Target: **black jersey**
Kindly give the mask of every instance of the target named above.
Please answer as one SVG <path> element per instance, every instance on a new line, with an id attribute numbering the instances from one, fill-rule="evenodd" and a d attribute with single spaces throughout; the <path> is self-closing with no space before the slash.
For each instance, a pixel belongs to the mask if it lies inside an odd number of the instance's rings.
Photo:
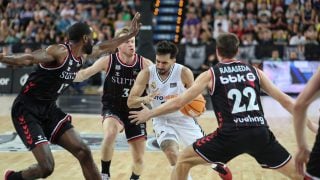
<path id="1" fill-rule="evenodd" d="M 102 99 L 103 109 L 108 109 L 120 111 L 128 111 L 129 109 L 127 105 L 127 99 L 130 91 L 133 85 L 138 73 L 143 69 L 143 59 L 141 55 L 135 54 L 133 63 L 131 65 L 123 63 L 121 60 L 118 53 L 114 54 L 111 54 L 110 57 L 109 67 L 107 69 Z"/>
<path id="2" fill-rule="evenodd" d="M 60 66 L 56 67 L 52 66 L 47 66 L 43 64 L 38 64 L 34 71 L 30 74 L 28 80 L 22 88 L 20 92 L 20 96 L 25 96 L 33 98 L 38 100 L 55 101 L 58 97 L 73 81 L 76 75 L 76 72 L 81 68 L 82 64 L 82 58 L 77 59 L 73 56 L 69 44 L 63 44 L 68 49 L 68 54 L 65 58 L 64 62 Z"/>
<path id="3" fill-rule="evenodd" d="M 220 63 L 213 67 L 209 69 L 212 74 L 213 86 L 211 90 L 211 97 L 213 106 L 218 122 L 220 129 L 227 130 L 233 130 L 239 128 L 245 127 L 249 127 L 268 126 L 266 121 L 264 117 L 264 111 L 263 113 L 260 97 L 260 81 L 259 76 L 257 70 L 253 66 L 243 63 L 239 61 L 232 61 L 228 62 Z"/>

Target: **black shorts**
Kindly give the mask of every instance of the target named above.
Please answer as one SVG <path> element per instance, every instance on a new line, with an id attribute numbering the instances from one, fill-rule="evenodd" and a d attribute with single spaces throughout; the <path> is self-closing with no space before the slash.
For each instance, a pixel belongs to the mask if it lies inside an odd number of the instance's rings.
<path id="1" fill-rule="evenodd" d="M 310 155 L 309 162 L 308 161 L 306 171 L 309 176 L 320 178 L 320 127 L 318 130 L 318 131 L 314 145 L 312 149 L 312 151 Z M 319 126 L 320 126 L 320 120 L 319 122 Z"/>
<path id="2" fill-rule="evenodd" d="M 108 109 L 104 109 L 102 113 L 103 119 L 104 120 L 108 117 L 112 117 L 118 120 L 124 127 L 125 133 L 127 140 L 128 141 L 132 141 L 141 138 L 147 139 L 146 124 L 147 123 L 142 123 L 138 125 L 134 124 L 136 123 L 131 123 L 129 118 L 129 112 L 123 111 L 112 110 Z"/>
<path id="3" fill-rule="evenodd" d="M 232 159 L 241 154 L 246 153 L 254 157 L 259 164 L 264 168 L 268 168 L 275 169 L 279 168 L 286 164 L 291 158 L 291 156 L 285 148 L 278 143 L 273 134 L 268 128 L 264 127 L 260 127 L 256 128 L 250 128 L 242 129 L 237 131 L 229 132 L 222 132 L 218 130 L 202 138 L 197 140 L 193 145 L 194 151 L 205 160 L 210 163 L 218 163 L 225 164 Z"/>
<path id="4" fill-rule="evenodd" d="M 12 108 L 11 114 L 13 123 L 16 130 L 26 147 L 31 150 L 38 145 L 44 143 L 48 143 L 48 141 L 55 144 L 61 135 L 67 130 L 73 127 L 71 123 L 71 116 L 66 114 L 59 108 L 57 106 L 55 102 L 50 102 L 36 101 L 24 98 L 17 97 L 14 102 Z"/>

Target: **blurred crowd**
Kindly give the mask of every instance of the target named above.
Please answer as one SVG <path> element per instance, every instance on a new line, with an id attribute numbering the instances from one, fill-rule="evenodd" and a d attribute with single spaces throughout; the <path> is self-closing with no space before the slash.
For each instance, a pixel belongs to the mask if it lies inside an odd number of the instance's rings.
<path id="1" fill-rule="evenodd" d="M 288 53 L 287 57 L 292 57 L 292 59 L 305 59 L 305 51 L 304 47 L 309 44 L 314 45 L 319 45 L 320 41 L 320 0 L 186 0 L 185 3 L 185 14 L 183 26 L 182 37 L 180 44 L 197 44 L 202 43 L 209 44 L 214 43 L 214 39 L 222 32 L 233 32 L 240 38 L 242 47 L 258 45 L 262 47 L 268 45 L 281 48 L 273 48 L 266 56 L 275 60 L 280 60 L 284 57 L 283 47 L 290 46 L 298 46 Z M 0 37 L 1 51 L 7 54 L 14 52 L 29 52 L 40 47 L 38 46 L 54 43 L 60 43 L 65 41 L 66 28 L 76 21 L 85 21 L 94 29 L 94 39 L 96 42 L 111 39 L 115 30 L 128 24 L 136 11 L 135 6 L 137 3 L 141 3 L 141 0 L 34 0 L 0 0 Z M 259 48 L 253 50 L 246 48 L 243 58 L 256 59 L 264 59 L 264 56 L 251 57 L 249 52 L 254 51 L 259 52 Z M 7 4 L 5 9 L 4 4 Z"/>
<path id="2" fill-rule="evenodd" d="M 314 44 L 318 45 L 320 42 L 320 0 L 201 0 L 189 0 L 186 17 L 184 22 L 183 31 L 184 37 L 182 43 L 189 42 L 196 43 L 204 39 L 216 38 L 221 32 L 231 32 L 237 34 L 243 45 L 271 44 L 278 45 L 295 45 Z"/>
<path id="3" fill-rule="evenodd" d="M 13 52 L 29 51 L 36 48 L 35 45 L 44 44 L 60 43 L 65 41 L 65 34 L 68 27 L 76 21 L 83 21 L 88 23 L 93 28 L 94 34 L 94 40 L 97 42 L 112 38 L 115 29 L 120 28 L 127 25 L 130 21 L 135 12 L 133 0 L 40 0 L 12 0 L 8 2 L 4 0 L 0 0 L 1 4 L 8 3 L 6 8 L 1 7 L 0 20 L 0 44 L 27 44 L 26 47 L 22 46 L 5 46 L 3 51 L 8 53 Z"/>

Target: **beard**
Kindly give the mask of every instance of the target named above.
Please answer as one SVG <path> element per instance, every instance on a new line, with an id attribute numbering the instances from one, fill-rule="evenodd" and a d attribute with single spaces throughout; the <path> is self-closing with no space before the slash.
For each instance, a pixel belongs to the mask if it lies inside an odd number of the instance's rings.
<path id="1" fill-rule="evenodd" d="M 89 42 L 85 44 L 83 48 L 84 53 L 90 55 L 92 53 L 93 49 L 93 44 L 92 46 L 91 42 Z"/>
<path id="2" fill-rule="evenodd" d="M 158 74 L 163 75 L 167 73 L 167 72 L 169 72 L 164 69 L 160 69 L 158 68 L 157 70 Z"/>

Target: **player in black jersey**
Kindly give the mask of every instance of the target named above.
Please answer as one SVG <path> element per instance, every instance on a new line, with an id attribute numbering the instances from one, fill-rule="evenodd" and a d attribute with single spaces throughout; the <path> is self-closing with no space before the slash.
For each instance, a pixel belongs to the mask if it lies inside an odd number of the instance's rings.
<path id="1" fill-rule="evenodd" d="M 117 135 L 124 130 L 132 153 L 133 162 L 131 179 L 138 179 L 142 171 L 143 161 L 143 156 L 145 151 L 146 129 L 146 123 L 138 125 L 130 123 L 128 118 L 129 114 L 129 109 L 127 105 L 127 100 L 130 90 L 133 85 L 137 75 L 142 69 L 153 63 L 151 61 L 135 53 L 135 38 L 133 37 L 118 47 L 118 52 L 107 56 L 104 56 L 99 59 L 91 66 L 78 72 L 76 77 L 75 82 L 84 80 L 99 72 L 104 71 L 106 72 L 106 77 L 104 83 L 103 95 L 101 100 L 103 105 L 101 114 L 103 118 L 102 122 L 104 134 L 104 138 L 102 144 L 101 161 L 102 179 L 110 179 L 110 166 L 113 153 L 115 140 Z M 126 27 L 119 30 L 115 33 L 115 37 L 121 37 L 129 33 L 129 29 Z"/>
<path id="2" fill-rule="evenodd" d="M 139 20 L 141 14 L 137 13 L 132 21 L 130 32 L 125 36 L 104 42 L 97 46 L 93 46 L 93 33 L 90 27 L 85 23 L 79 22 L 72 25 L 68 30 L 68 35 L 69 43 L 52 45 L 45 49 L 38 50 L 28 54 L 21 54 L 9 56 L 0 55 L 0 62 L 16 65 L 26 65 L 37 64 L 35 71 L 31 73 L 26 83 L 21 90 L 14 102 L 12 108 L 12 120 L 16 130 L 25 145 L 33 154 L 38 163 L 33 165 L 26 169 L 19 171 L 7 171 L 4 178 L 9 180 L 46 178 L 54 171 L 54 161 L 52 153 L 49 146 L 49 142 L 60 145 L 75 156 L 79 161 L 85 178 L 95 180 L 102 179 L 93 160 L 89 147 L 84 143 L 79 135 L 74 129 L 71 123 L 71 116 L 65 113 L 56 105 L 56 101 L 59 95 L 72 83 L 77 71 L 81 68 L 83 61 L 83 54 L 95 56 L 108 51 L 113 51 L 120 44 L 135 36 L 138 33 L 140 25 Z"/>
<path id="3" fill-rule="evenodd" d="M 179 155 L 176 167 L 172 174 L 172 179 L 186 179 L 190 168 L 199 164 L 225 164 L 237 156 L 244 153 L 251 154 L 263 168 L 274 169 L 291 178 L 297 178 L 298 174 L 294 170 L 294 164 L 289 153 L 276 139 L 273 134 L 269 129 L 266 121 L 264 115 L 260 100 L 260 88 L 274 98 L 286 109 L 292 113 L 293 107 L 293 99 L 280 91 L 267 77 L 262 71 L 248 64 L 243 63 L 234 59 L 238 51 L 239 40 L 236 35 L 229 33 L 219 35 L 216 41 L 216 53 L 219 60 L 219 63 L 207 71 L 200 74 L 191 87 L 181 95 L 163 104 L 157 108 L 150 110 L 142 104 L 144 108 L 142 111 L 132 111 L 130 116 L 133 120 L 131 122 L 141 123 L 146 121 L 153 117 L 176 111 L 196 97 L 206 89 L 204 88 L 209 88 L 215 113 L 219 126 L 216 131 L 196 141 L 193 145 L 188 147 Z"/>
<path id="4" fill-rule="evenodd" d="M 304 173 L 304 164 L 306 164 L 305 179 L 320 179 L 320 132 L 319 128 L 314 145 L 312 149 L 311 154 L 306 141 L 305 129 L 307 108 L 316 97 L 317 92 L 319 92 L 320 88 L 320 67 L 317 71 L 309 81 L 306 86 L 304 90 L 300 93 L 296 101 L 294 108 L 294 123 L 298 147 L 298 151 L 295 158 L 296 168 L 299 173 L 303 175 Z"/>

